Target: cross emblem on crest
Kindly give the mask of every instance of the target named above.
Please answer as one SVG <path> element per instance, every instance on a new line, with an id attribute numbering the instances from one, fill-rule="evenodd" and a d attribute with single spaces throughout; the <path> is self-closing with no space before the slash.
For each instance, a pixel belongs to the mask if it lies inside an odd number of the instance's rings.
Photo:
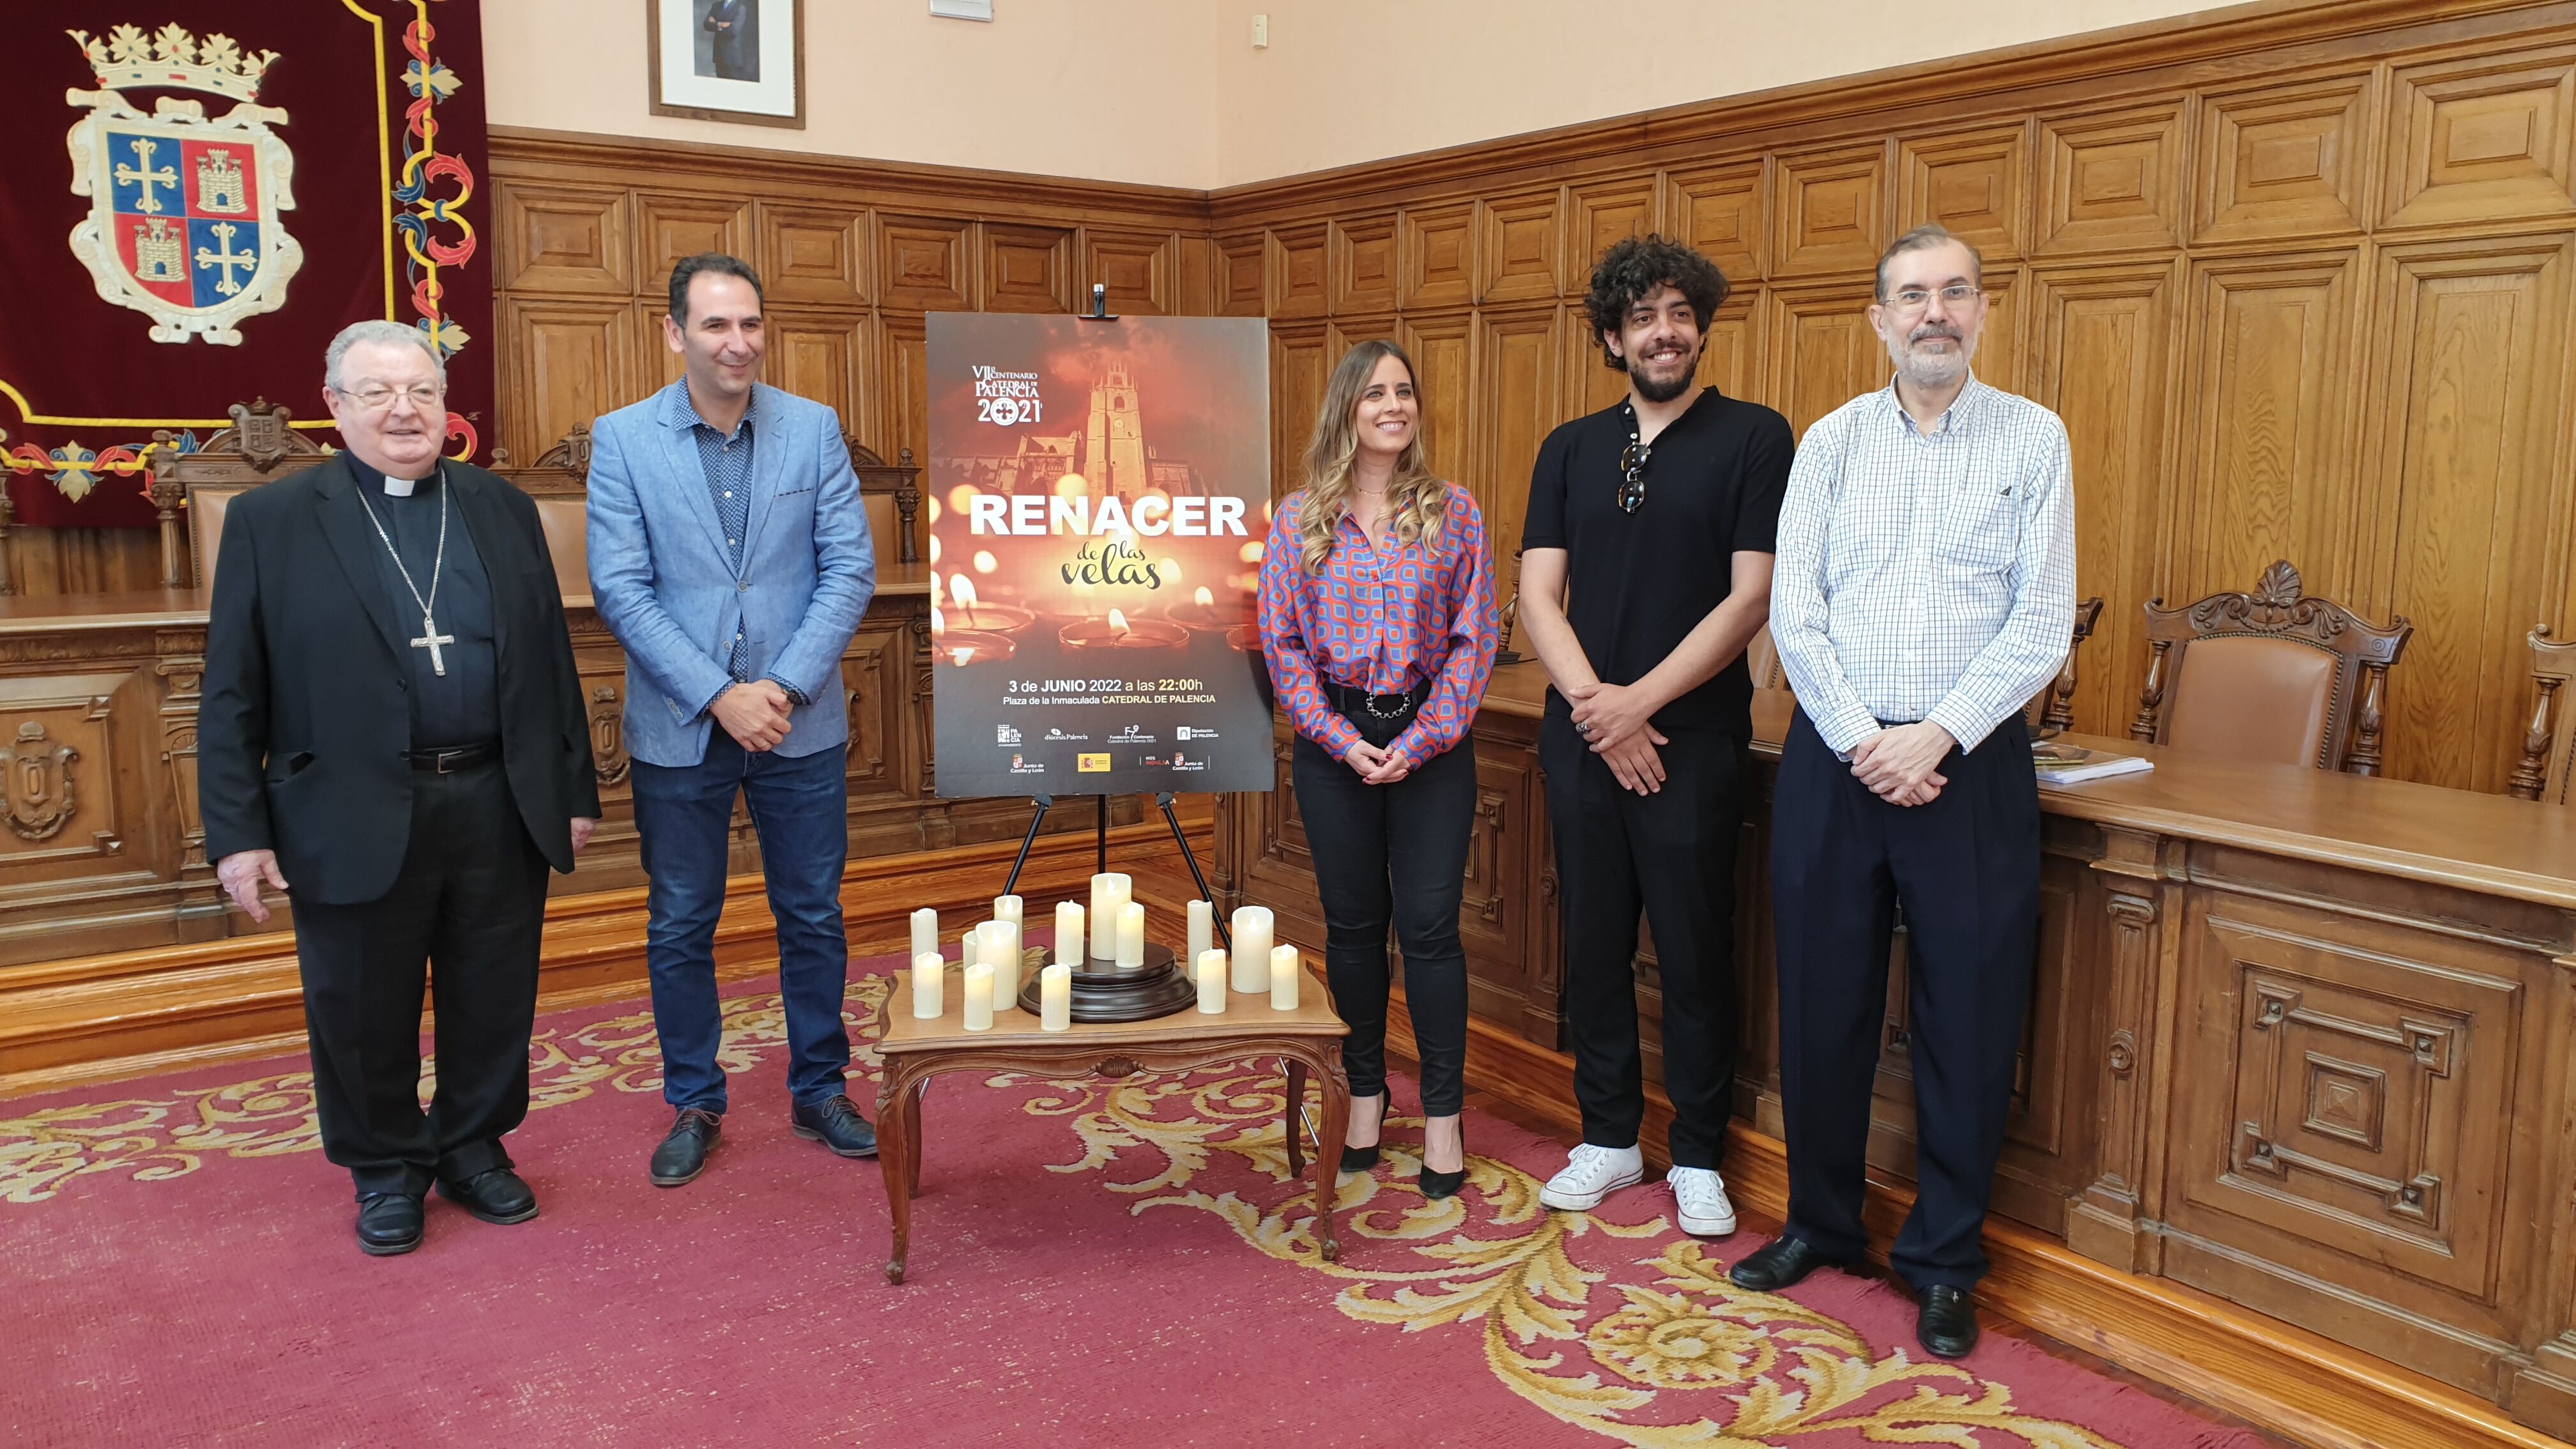
<path id="1" fill-rule="evenodd" d="M 136 185 L 140 193 L 137 210 L 149 214 L 158 214 L 163 208 L 156 194 L 157 186 L 177 187 L 177 172 L 166 164 L 155 169 L 152 158 L 158 144 L 149 137 L 122 137 L 129 142 L 136 162 L 130 165 L 121 163 L 116 166 L 113 180 L 120 185 Z"/>
<path id="2" fill-rule="evenodd" d="M 234 223 L 217 221 L 208 227 L 222 249 L 218 252 L 201 247 L 194 256 L 199 269 L 218 268 L 215 291 L 226 296 L 238 294 L 242 286 L 233 276 L 234 268 L 251 269 L 256 267 L 260 259 L 256 252 L 240 252 L 233 249 L 233 240 L 239 229 Z"/>

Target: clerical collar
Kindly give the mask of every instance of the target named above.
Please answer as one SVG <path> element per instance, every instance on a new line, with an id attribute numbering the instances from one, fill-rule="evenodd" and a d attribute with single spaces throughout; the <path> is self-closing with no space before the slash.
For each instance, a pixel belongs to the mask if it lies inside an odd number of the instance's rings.
<path id="1" fill-rule="evenodd" d="M 362 487 L 396 498 L 411 497 L 423 483 L 434 484 L 440 479 L 440 470 L 434 466 L 432 473 L 421 479 L 394 479 L 350 453 L 348 463 Z"/>

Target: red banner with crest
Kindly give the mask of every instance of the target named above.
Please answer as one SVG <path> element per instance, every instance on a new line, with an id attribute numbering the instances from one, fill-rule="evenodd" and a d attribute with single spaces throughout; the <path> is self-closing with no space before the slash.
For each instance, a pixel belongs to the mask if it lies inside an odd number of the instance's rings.
<path id="1" fill-rule="evenodd" d="M 418 328 L 447 359 L 450 454 L 471 459 L 485 452 L 493 396 L 478 8 L 471 0 L 60 0 L 0 9 L 0 47 L 18 81 L 0 116 L 0 149 L 10 179 L 0 196 L 0 464 L 21 526 L 150 525 L 155 515 L 143 493 L 154 448 L 192 449 L 230 422 L 228 407 L 261 398 L 285 404 L 318 441 L 333 441 L 320 393 L 325 346 L 349 322 L 386 317 Z"/>

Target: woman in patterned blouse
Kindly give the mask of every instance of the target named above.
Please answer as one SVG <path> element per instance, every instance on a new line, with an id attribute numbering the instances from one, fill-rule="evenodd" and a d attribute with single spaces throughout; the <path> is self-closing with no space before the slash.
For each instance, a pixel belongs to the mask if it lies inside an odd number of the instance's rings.
<path id="1" fill-rule="evenodd" d="M 1454 1195 L 1466 1176 L 1461 1129 L 1468 990 L 1458 921 L 1477 784 L 1471 748 L 1462 748 L 1496 656 L 1498 631 L 1487 536 L 1479 507 L 1466 489 L 1430 474 L 1420 436 L 1416 373 L 1404 351 L 1386 341 L 1356 345 L 1333 371 L 1307 456 L 1304 485 L 1279 505 L 1260 573 L 1259 624 L 1267 665 L 1296 730 L 1292 774 L 1328 928 L 1327 969 L 1336 1008 L 1351 1029 L 1344 1053 L 1355 1101 L 1340 1165 L 1348 1172 L 1373 1168 L 1387 1105 L 1382 1048 L 1389 995 L 1388 932 L 1392 923 L 1401 947 L 1421 1069 L 1425 1134 L 1420 1188 L 1431 1199 Z"/>

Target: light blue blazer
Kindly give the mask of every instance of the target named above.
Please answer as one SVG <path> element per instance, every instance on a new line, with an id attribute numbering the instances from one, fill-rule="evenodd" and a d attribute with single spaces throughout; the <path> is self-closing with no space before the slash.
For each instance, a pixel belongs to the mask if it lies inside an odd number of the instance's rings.
<path id="1" fill-rule="evenodd" d="M 730 680 L 727 668 L 737 630 L 746 635 L 751 678 L 776 678 L 813 702 L 795 708 L 777 754 L 798 757 L 846 743 L 849 728 L 840 661 L 874 593 L 875 563 L 860 488 L 833 410 L 765 385 L 756 385 L 751 414 L 754 447 L 748 529 L 741 571 L 736 573 L 692 430 L 696 418 L 682 381 L 594 422 L 588 490 L 588 566 L 597 613 L 629 654 L 623 728 L 631 757 L 661 767 L 700 764 L 714 723 L 707 708 Z"/>

